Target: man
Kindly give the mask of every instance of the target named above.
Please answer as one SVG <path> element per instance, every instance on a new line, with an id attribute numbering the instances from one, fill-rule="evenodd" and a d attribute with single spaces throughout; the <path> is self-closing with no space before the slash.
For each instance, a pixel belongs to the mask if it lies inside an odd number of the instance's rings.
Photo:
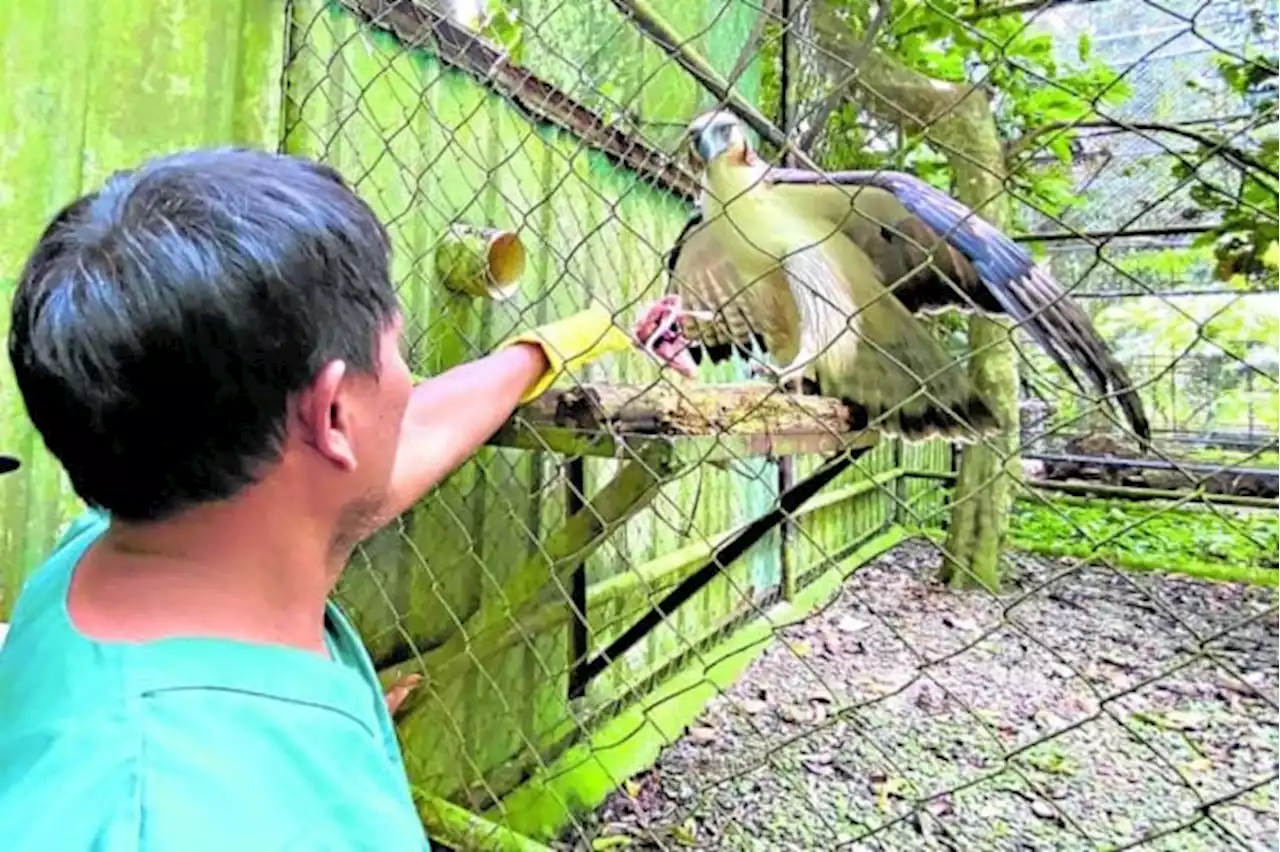
<path id="1" fill-rule="evenodd" d="M 62 210 L 43 233 L 20 277 L 13 304 L 10 357 L 30 418 L 91 511 L 72 524 L 17 600 L 0 661 L 0 846 L 7 850 L 135 850 L 422 849 L 427 843 L 414 808 L 386 702 L 358 636 L 328 598 L 354 545 L 409 507 L 490 437 L 520 402 L 540 394 L 566 366 L 632 345 L 598 308 L 516 337 L 486 357 L 414 386 L 400 351 L 402 322 L 390 279 L 388 236 L 369 208 L 327 166 L 256 151 L 216 150 L 166 156 L 122 175 Z"/>

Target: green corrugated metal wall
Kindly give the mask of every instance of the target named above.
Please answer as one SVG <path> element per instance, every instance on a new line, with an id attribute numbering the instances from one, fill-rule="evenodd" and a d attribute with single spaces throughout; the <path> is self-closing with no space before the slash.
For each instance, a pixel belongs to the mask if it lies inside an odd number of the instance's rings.
<path id="1" fill-rule="evenodd" d="M 118 169 L 130 167 L 161 151 L 234 142 L 274 148 L 279 140 L 281 111 L 279 79 L 284 37 L 284 0 L 224 0 L 214 3 L 191 0 L 66 0 L 56 3 L 0 2 L 0 78 L 4 91 L 0 99 L 0 332 L 7 337 L 11 291 L 21 263 L 45 224 L 59 208 Z M 0 563 L 3 567 L 0 616 L 7 616 L 22 576 L 38 562 L 78 505 L 65 480 L 27 421 L 6 355 L 0 365 L 0 449 L 22 457 L 25 468 L 0 479 Z"/>
<path id="2" fill-rule="evenodd" d="M 116 169 L 177 148 L 234 142 L 304 153 L 336 164 L 387 222 L 394 242 L 395 271 L 420 368 L 432 373 L 477 355 L 518 327 L 579 309 L 594 295 L 614 307 L 658 295 L 661 256 L 684 222 L 688 207 L 558 130 L 536 125 L 470 77 L 357 23 L 349 13 L 321 0 L 295 0 L 287 27 L 284 1 L 109 0 L 79 3 L 80 17 L 31 7 L 0 9 L 9 97 L 0 109 L 0 275 L 10 282 L 39 229 L 57 208 Z M 443 641 L 564 516 L 561 458 L 486 448 L 404 518 L 368 542 L 339 590 L 378 660 L 387 661 Z M 567 606 L 552 603 L 551 626 L 462 676 L 432 687 L 433 701 L 402 725 L 411 775 L 425 789 L 481 805 L 554 755 L 574 731 L 566 696 Z M 539 36 L 526 42 L 525 63 L 585 101 L 605 90 L 615 99 L 639 102 L 638 118 L 661 140 L 710 103 L 687 77 L 626 27 L 606 0 L 565 4 L 526 0 L 522 11 Z M 592 644 L 599 649 L 648 604 L 649 588 L 608 582 L 690 543 L 701 543 L 764 512 L 776 492 L 776 469 L 769 461 L 749 460 L 730 471 L 706 466 L 666 486 L 652 508 L 631 521 L 588 562 L 589 579 L 621 592 L 593 596 Z M 36 563 L 77 504 L 25 419 L 5 361 L 0 390 L 0 447 L 28 461 L 22 473 L 0 479 L 0 551 L 6 583 L 0 612 L 7 612 L 20 576 Z M 592 685 L 592 701 L 613 695 L 780 583 L 777 539 L 772 536 Z M 518 297 L 500 306 L 443 295 L 432 280 L 431 253 L 441 229 L 456 218 L 518 228 L 531 257 Z M 890 517 L 891 500 L 879 491 L 811 513 L 802 522 L 790 559 L 802 574 Z M 744 0 L 658 3 L 682 32 L 704 32 L 698 45 L 723 73 L 729 71 L 752 23 L 754 5 Z M 590 368 L 590 378 L 641 381 L 655 377 L 653 365 L 636 354 Z M 907 467 L 946 466 L 945 447 L 909 449 Z M 618 465 L 596 460 L 587 464 L 588 492 L 602 485 Z M 885 445 L 863 463 L 868 472 L 892 468 L 895 449 Z M 742 366 L 729 364 L 704 373 L 707 378 L 742 378 Z M 754 97 L 759 77 L 752 71 L 740 88 Z"/>

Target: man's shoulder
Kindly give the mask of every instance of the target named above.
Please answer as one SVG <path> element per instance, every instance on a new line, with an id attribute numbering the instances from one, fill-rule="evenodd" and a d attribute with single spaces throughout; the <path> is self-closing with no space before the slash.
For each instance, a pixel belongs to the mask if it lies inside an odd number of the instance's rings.
<path id="1" fill-rule="evenodd" d="M 63 593 L 77 562 L 93 543 L 107 531 L 110 521 L 108 514 L 90 508 L 71 521 L 45 559 L 26 575 L 12 612 L 10 630 L 16 630 L 18 624 L 41 617 L 60 604 L 58 596 Z"/>
<path id="2" fill-rule="evenodd" d="M 109 712 L 76 720 L 60 715 L 36 726 L 8 715 L 0 724 L 0 824 L 5 826 L 5 848 L 17 850 L 54 848 L 77 849 L 126 849 L 138 826 L 136 802 L 137 788 L 136 757 L 117 718 Z M 52 807 L 55 802 L 70 803 L 65 807 Z"/>

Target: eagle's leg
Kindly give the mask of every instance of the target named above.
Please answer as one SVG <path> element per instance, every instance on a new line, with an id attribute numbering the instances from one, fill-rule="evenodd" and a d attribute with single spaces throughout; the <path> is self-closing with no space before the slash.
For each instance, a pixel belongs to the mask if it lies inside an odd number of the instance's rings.
<path id="1" fill-rule="evenodd" d="M 806 372 L 821 353 L 828 348 L 832 340 L 823 338 L 816 327 L 817 323 L 807 316 L 802 307 L 800 334 L 796 353 L 785 366 L 775 367 L 767 363 L 765 367 L 777 384 L 793 393 L 801 393 Z"/>
<path id="2" fill-rule="evenodd" d="M 757 363 L 752 365 L 752 373 L 757 377 L 767 377 L 773 381 L 786 393 L 799 395 L 811 390 L 816 391 L 817 383 L 805 376 L 805 372 L 810 365 L 812 357 L 804 357 L 804 353 L 801 353 L 785 367 L 777 367 L 766 362 Z"/>

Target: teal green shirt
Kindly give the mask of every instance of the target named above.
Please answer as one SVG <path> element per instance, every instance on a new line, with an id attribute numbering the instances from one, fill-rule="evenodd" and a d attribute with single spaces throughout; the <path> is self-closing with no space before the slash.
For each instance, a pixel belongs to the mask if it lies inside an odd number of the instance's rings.
<path id="1" fill-rule="evenodd" d="M 92 512 L 76 521 L 19 596 L 0 656 L 0 848 L 14 852 L 56 850 L 60 852 L 322 850 L 427 850 L 428 844 L 413 804 L 393 726 L 372 665 L 355 631 L 333 604 L 327 613 L 330 659 L 298 649 L 214 639 L 178 638 L 135 644 L 94 642 L 75 631 L 65 607 L 70 580 L 79 558 L 108 527 L 107 517 Z"/>

